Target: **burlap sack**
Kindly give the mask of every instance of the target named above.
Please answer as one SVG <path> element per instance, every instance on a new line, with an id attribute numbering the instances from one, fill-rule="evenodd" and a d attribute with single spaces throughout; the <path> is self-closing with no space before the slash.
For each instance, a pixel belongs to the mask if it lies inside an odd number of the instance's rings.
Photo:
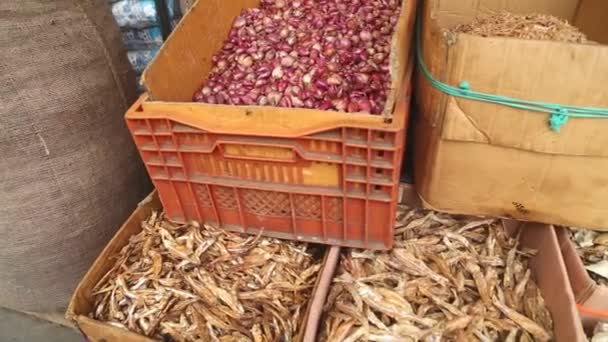
<path id="1" fill-rule="evenodd" d="M 135 97 L 134 76 L 121 46 L 120 35 L 106 2 L 98 0 L 22 0 L 0 2 L 0 306 L 29 311 L 63 310 L 76 284 L 104 245 L 150 189 L 149 182 L 125 125 L 122 115 Z"/>

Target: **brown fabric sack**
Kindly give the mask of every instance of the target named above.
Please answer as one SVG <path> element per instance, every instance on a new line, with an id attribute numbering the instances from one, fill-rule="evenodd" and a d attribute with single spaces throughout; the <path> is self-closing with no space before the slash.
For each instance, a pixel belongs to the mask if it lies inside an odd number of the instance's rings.
<path id="1" fill-rule="evenodd" d="M 123 114 L 135 98 L 134 76 L 121 46 L 120 35 L 106 1 L 80 0 L 26 0 L 22 1 L 0 1 L 0 235 L 0 306 L 27 311 L 51 311 L 64 309 L 75 286 L 96 256 L 143 196 L 151 190 L 148 179 L 124 123 Z"/>

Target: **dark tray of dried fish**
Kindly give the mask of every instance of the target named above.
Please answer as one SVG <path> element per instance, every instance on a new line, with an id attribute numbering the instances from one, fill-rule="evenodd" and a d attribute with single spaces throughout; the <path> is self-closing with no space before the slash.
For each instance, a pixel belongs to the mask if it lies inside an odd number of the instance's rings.
<path id="1" fill-rule="evenodd" d="M 196 223 L 176 225 L 163 218 L 157 196 L 153 195 L 137 209 L 104 250 L 77 288 L 66 315 L 76 322 L 85 335 L 92 341 L 147 341 L 151 340 L 176 341 L 299 341 L 304 339 L 306 330 L 314 333 L 320 314 L 310 315 L 312 305 L 322 306 L 338 257 L 339 249 L 303 243 L 232 233 L 207 225 L 201 226 Z"/>
<path id="2" fill-rule="evenodd" d="M 402 209 L 397 219 L 394 250 L 384 252 L 346 249 L 328 295 L 319 335 L 319 341 L 546 341 L 555 339 L 552 316 L 540 291 L 528 263 L 536 251 L 521 246 L 517 235 L 508 234 L 502 221 L 498 220 L 451 216 L 430 211 Z M 562 311 L 557 319 L 566 335 L 557 340 L 575 341 L 584 336 L 574 308 L 574 300 L 571 290 L 564 285 L 561 296 L 551 295 L 552 307 Z M 544 239 L 548 247 L 543 252 L 543 261 L 551 259 L 551 253 L 560 253 L 550 228 L 538 229 L 533 232 L 548 235 L 535 239 Z M 556 264 L 554 285 L 568 284 L 565 272 Z M 549 276 L 541 273 L 545 283 Z"/>

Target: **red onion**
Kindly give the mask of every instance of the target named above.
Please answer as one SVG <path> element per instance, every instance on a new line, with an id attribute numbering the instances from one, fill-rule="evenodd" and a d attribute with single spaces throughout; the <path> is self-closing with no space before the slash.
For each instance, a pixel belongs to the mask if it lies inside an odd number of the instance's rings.
<path id="1" fill-rule="evenodd" d="M 234 81 L 238 81 L 241 80 L 245 78 L 245 73 L 241 72 L 238 72 L 233 74 L 233 79 Z"/>
<path id="2" fill-rule="evenodd" d="M 293 107 L 292 101 L 290 97 L 288 96 L 283 96 L 279 102 L 279 106 L 282 107 L 289 107 L 287 108 Z"/>
<path id="3" fill-rule="evenodd" d="M 345 49 L 349 49 L 351 46 L 352 45 L 350 40 L 347 38 L 341 38 L 339 41 L 340 48 Z"/>
<path id="4" fill-rule="evenodd" d="M 336 49 L 331 46 L 328 46 L 323 52 L 323 53 L 326 58 L 330 58 L 336 54 Z"/>
<path id="5" fill-rule="evenodd" d="M 278 104 L 282 97 L 282 94 L 278 92 L 273 91 L 269 93 L 267 97 L 268 101 L 271 105 L 275 106 Z"/>
<path id="6" fill-rule="evenodd" d="M 327 83 L 331 85 L 340 85 L 342 82 L 342 78 L 340 75 L 336 74 L 331 74 L 327 79 Z"/>
<path id="7" fill-rule="evenodd" d="M 307 108 L 313 108 L 315 107 L 315 103 L 312 99 L 308 99 L 304 101 L 304 107 Z"/>
<path id="8" fill-rule="evenodd" d="M 347 109 L 348 105 L 348 101 L 344 99 L 336 99 L 332 101 L 332 104 L 336 110 L 340 111 L 344 111 Z"/>
<path id="9" fill-rule="evenodd" d="M 362 41 L 371 41 L 373 37 L 371 33 L 369 31 L 365 31 L 365 30 L 360 32 L 359 36 Z"/>
<path id="10" fill-rule="evenodd" d="M 237 57 L 237 61 L 241 66 L 246 67 L 250 67 L 253 63 L 253 58 L 249 56 L 245 55 L 242 55 Z"/>
<path id="11" fill-rule="evenodd" d="M 260 96 L 258 99 L 258 105 L 263 106 L 267 105 L 269 102 L 267 97 L 265 96 Z"/>
<path id="12" fill-rule="evenodd" d="M 332 101 L 326 100 L 323 101 L 319 103 L 317 108 L 323 110 L 327 110 L 332 108 L 333 106 Z"/>
<path id="13" fill-rule="evenodd" d="M 288 56 L 282 58 L 281 61 L 281 65 L 284 67 L 290 67 L 295 63 L 295 59 L 291 56 L 288 55 Z"/>
<path id="14" fill-rule="evenodd" d="M 289 85 L 289 83 L 283 80 L 280 80 L 276 85 L 277 90 L 282 93 L 285 92 L 285 91 Z"/>
<path id="15" fill-rule="evenodd" d="M 221 70 L 225 69 L 227 65 L 227 62 L 225 60 L 221 60 L 216 63 L 216 67 L 217 67 Z"/>
<path id="16" fill-rule="evenodd" d="M 358 112 L 360 111 L 360 107 L 357 104 L 357 102 L 350 101 L 347 107 L 347 111 L 350 112 Z"/>
<path id="17" fill-rule="evenodd" d="M 370 102 L 364 99 L 362 100 L 357 101 L 357 104 L 361 112 L 370 112 L 372 111 Z"/>
<path id="18" fill-rule="evenodd" d="M 207 102 L 206 100 L 210 97 L 206 97 L 201 93 L 203 92 L 196 92 L 193 97 L 193 100 L 196 102 Z"/>
<path id="19" fill-rule="evenodd" d="M 378 114 L 382 111 L 391 82 L 389 60 L 392 35 L 401 9 L 401 0 L 261 0 L 261 8 L 244 9 L 233 23 L 233 27 L 222 49 L 212 57 L 213 66 L 204 85 L 193 96 L 194 101 L 220 104 L 274 106 L 309 108 Z"/>
<path id="20" fill-rule="evenodd" d="M 272 72 L 272 77 L 277 79 L 281 79 L 282 78 L 284 74 L 281 66 L 278 66 L 274 68 Z"/>
<path id="21" fill-rule="evenodd" d="M 302 100 L 295 96 L 292 96 L 291 99 L 292 105 L 295 107 L 304 107 L 304 102 Z"/>
<path id="22" fill-rule="evenodd" d="M 312 76 L 309 72 L 309 74 L 305 74 L 302 78 L 302 82 L 307 85 L 311 83 L 312 81 Z"/>
<path id="23" fill-rule="evenodd" d="M 369 77 L 367 74 L 363 73 L 359 73 L 355 74 L 355 79 L 356 79 L 358 83 L 366 85 L 369 81 Z"/>
<path id="24" fill-rule="evenodd" d="M 242 17 L 237 17 L 237 18 L 234 22 L 233 27 L 235 28 L 239 28 L 243 27 L 246 23 L 246 19 Z"/>

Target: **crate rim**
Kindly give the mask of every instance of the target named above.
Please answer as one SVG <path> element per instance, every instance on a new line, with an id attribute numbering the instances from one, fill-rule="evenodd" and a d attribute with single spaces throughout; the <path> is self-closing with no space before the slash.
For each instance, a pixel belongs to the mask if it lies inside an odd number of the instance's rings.
<path id="1" fill-rule="evenodd" d="M 220 134 L 232 134 L 258 136 L 269 136 L 283 138 L 293 138 L 325 132 L 331 130 L 347 128 L 375 129 L 390 132 L 397 132 L 407 125 L 407 120 L 412 89 L 413 59 L 409 57 L 408 66 L 401 92 L 395 103 L 392 118 L 388 120 L 386 116 L 360 113 L 350 113 L 301 108 L 290 108 L 267 106 L 251 106 L 223 105 L 192 102 L 178 102 L 156 101 L 151 99 L 148 93 L 143 93 L 125 114 L 125 120 L 138 119 L 165 119 L 170 120 L 211 133 Z M 260 121 L 264 121 L 264 128 L 259 125 Z M 221 112 L 221 116 L 216 113 L 217 109 Z M 287 126 L 285 122 L 293 123 Z M 274 120 L 269 120 L 269 115 Z"/>

